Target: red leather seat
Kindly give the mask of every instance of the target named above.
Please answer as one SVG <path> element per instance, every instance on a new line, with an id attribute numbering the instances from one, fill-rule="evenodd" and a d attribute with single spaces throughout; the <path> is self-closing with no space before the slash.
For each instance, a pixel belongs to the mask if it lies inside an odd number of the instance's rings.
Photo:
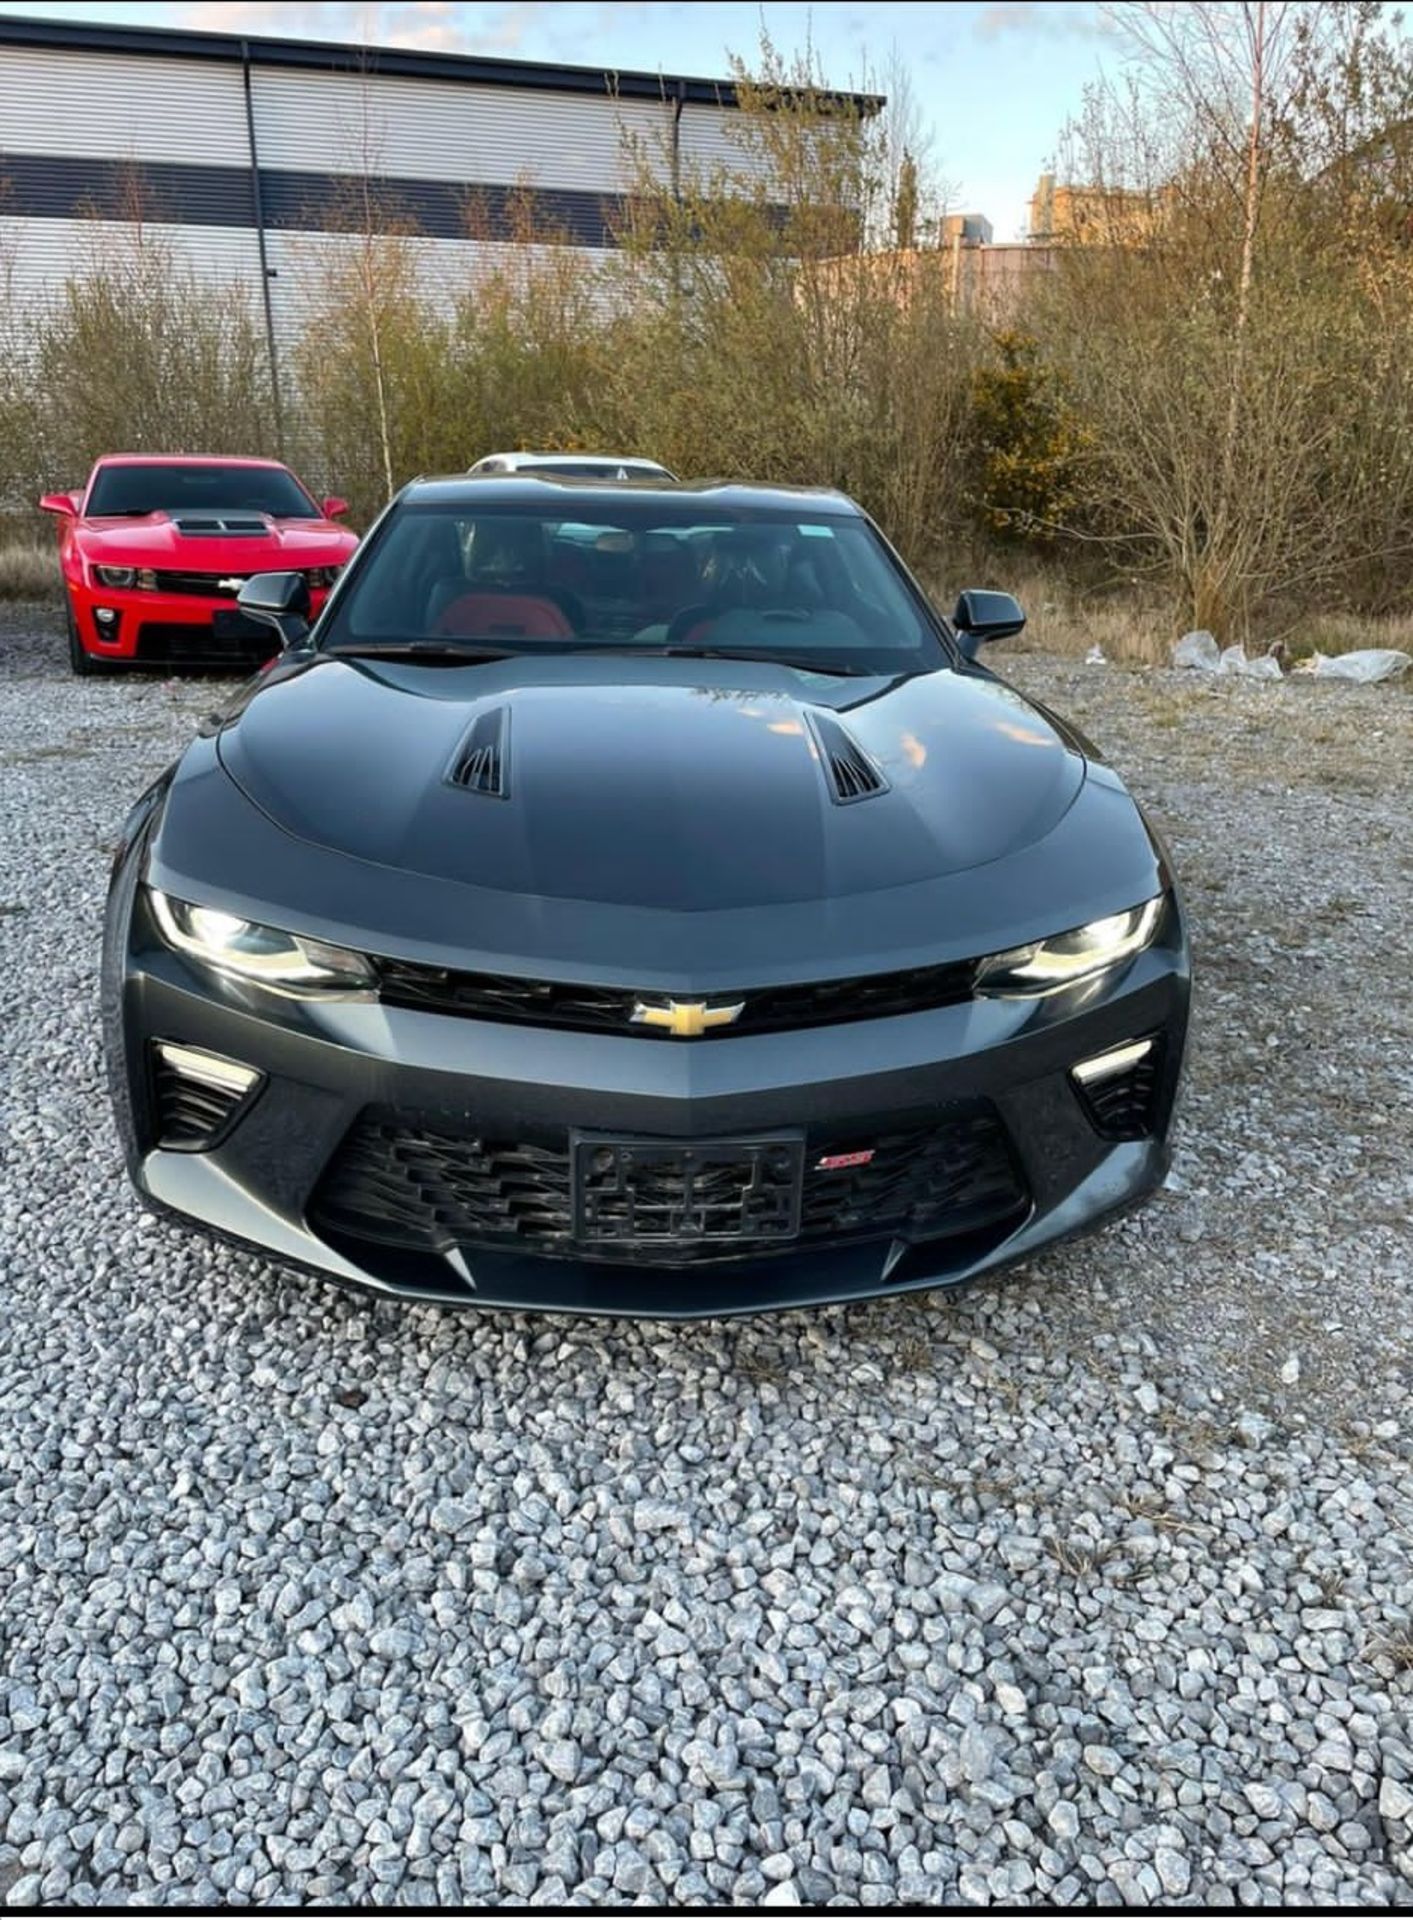
<path id="1" fill-rule="evenodd" d="M 553 600 L 535 595 L 474 589 L 452 600 L 439 612 L 432 629 L 435 633 L 458 638 L 499 637 L 558 639 L 573 637 L 574 629 L 563 610 Z"/>

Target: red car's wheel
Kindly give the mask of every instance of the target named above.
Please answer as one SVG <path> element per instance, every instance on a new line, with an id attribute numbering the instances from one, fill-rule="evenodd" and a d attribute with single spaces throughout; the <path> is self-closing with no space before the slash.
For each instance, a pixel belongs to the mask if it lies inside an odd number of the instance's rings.
<path id="1" fill-rule="evenodd" d="M 67 630 L 69 659 L 72 672 L 80 676 L 94 676 L 107 671 L 108 663 L 97 658 L 87 652 L 83 646 L 75 616 L 71 606 L 67 612 Z"/>

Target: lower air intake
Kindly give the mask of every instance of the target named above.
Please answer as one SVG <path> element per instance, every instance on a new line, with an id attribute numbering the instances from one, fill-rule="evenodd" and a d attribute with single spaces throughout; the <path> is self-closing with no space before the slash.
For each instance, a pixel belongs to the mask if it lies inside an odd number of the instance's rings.
<path id="1" fill-rule="evenodd" d="M 890 1133 L 872 1129 L 736 1142 L 605 1141 L 558 1132 L 533 1143 L 496 1139 L 366 1111 L 338 1148 L 313 1197 L 309 1222 L 324 1236 L 436 1254 L 450 1247 L 513 1247 L 528 1253 L 672 1265 L 897 1235 L 911 1240 L 1008 1227 L 1025 1215 L 1029 1197 L 994 1111 L 972 1108 Z"/>

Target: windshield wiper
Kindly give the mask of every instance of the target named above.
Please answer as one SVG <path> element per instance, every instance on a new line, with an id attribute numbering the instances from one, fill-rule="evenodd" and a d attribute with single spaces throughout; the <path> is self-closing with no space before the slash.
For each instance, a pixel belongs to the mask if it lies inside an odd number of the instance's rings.
<path id="1" fill-rule="evenodd" d="M 423 660 L 457 660 L 464 664 L 495 661 L 518 657 L 522 650 L 497 647 L 476 642 L 447 639 L 333 644 L 323 650 L 327 657 L 385 658 Z"/>

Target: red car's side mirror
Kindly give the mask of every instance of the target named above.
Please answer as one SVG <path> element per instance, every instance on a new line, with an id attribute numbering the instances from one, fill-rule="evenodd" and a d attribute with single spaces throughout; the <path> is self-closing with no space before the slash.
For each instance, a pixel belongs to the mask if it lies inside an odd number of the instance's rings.
<path id="1" fill-rule="evenodd" d="M 78 511 L 77 501 L 74 495 L 66 492 L 53 492 L 41 497 L 38 504 L 42 511 L 66 517 L 75 517 Z"/>
<path id="2" fill-rule="evenodd" d="M 348 501 L 338 496 L 327 496 L 322 503 L 322 510 L 325 518 L 333 519 L 348 513 Z"/>

